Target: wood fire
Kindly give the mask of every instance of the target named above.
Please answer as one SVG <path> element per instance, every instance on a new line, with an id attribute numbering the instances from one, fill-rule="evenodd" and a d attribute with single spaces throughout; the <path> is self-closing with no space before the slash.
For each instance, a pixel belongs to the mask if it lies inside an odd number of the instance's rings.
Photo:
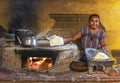
<path id="1" fill-rule="evenodd" d="M 27 60 L 27 68 L 35 70 L 43 71 L 48 69 L 52 67 L 52 58 L 48 58 L 44 57 L 45 58 L 37 57 L 29 57 Z"/>

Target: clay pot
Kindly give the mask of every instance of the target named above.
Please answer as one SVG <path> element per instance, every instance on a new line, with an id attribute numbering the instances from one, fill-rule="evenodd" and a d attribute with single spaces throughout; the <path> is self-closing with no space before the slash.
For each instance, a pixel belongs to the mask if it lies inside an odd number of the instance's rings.
<path id="1" fill-rule="evenodd" d="M 70 69 L 73 71 L 82 72 L 88 71 L 87 63 L 83 62 L 76 61 L 72 61 L 70 65 Z"/>

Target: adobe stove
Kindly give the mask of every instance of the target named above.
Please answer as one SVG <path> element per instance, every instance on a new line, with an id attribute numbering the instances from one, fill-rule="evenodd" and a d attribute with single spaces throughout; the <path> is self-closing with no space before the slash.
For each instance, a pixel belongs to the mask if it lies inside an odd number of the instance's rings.
<path id="1" fill-rule="evenodd" d="M 15 44 L 15 40 L 11 39 L 6 39 L 4 38 L 0 40 L 5 43 L 1 45 L 1 55 L 2 59 L 1 66 L 2 68 L 14 71 L 22 71 L 33 70 L 41 72 L 49 71 L 50 72 L 62 72 L 67 71 L 69 70 L 69 66 L 72 61 L 76 59 L 77 53 L 77 48 L 76 44 L 70 43 L 72 44 L 66 44 L 62 46 L 49 46 L 49 41 L 47 40 L 41 40 L 37 41 L 38 46 L 23 46 L 19 44 Z"/>

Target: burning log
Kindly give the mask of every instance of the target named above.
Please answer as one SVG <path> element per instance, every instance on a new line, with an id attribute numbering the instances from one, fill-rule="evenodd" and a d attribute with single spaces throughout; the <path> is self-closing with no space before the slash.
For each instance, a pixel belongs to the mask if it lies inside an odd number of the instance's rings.
<path id="1" fill-rule="evenodd" d="M 33 57 L 29 57 L 27 61 L 27 67 L 30 69 L 42 71 L 46 70 L 52 66 L 52 59 L 50 58 L 45 58 Z"/>
<path id="2" fill-rule="evenodd" d="M 51 66 L 52 68 L 52 59 L 50 58 L 46 58 L 44 62 L 40 65 L 38 70 L 41 71 L 43 71 L 49 69 Z"/>

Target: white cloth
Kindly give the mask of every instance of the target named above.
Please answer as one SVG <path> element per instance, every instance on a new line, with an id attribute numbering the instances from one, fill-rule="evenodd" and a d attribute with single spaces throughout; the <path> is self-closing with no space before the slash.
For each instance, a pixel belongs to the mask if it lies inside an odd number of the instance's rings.
<path id="1" fill-rule="evenodd" d="M 50 39 L 50 46 L 55 46 L 64 45 L 64 41 L 63 38 L 55 35 L 53 35 Z"/>
<path id="2" fill-rule="evenodd" d="M 93 57 L 93 60 L 105 60 L 110 59 L 105 53 L 99 52 L 94 56 L 96 57 Z"/>

